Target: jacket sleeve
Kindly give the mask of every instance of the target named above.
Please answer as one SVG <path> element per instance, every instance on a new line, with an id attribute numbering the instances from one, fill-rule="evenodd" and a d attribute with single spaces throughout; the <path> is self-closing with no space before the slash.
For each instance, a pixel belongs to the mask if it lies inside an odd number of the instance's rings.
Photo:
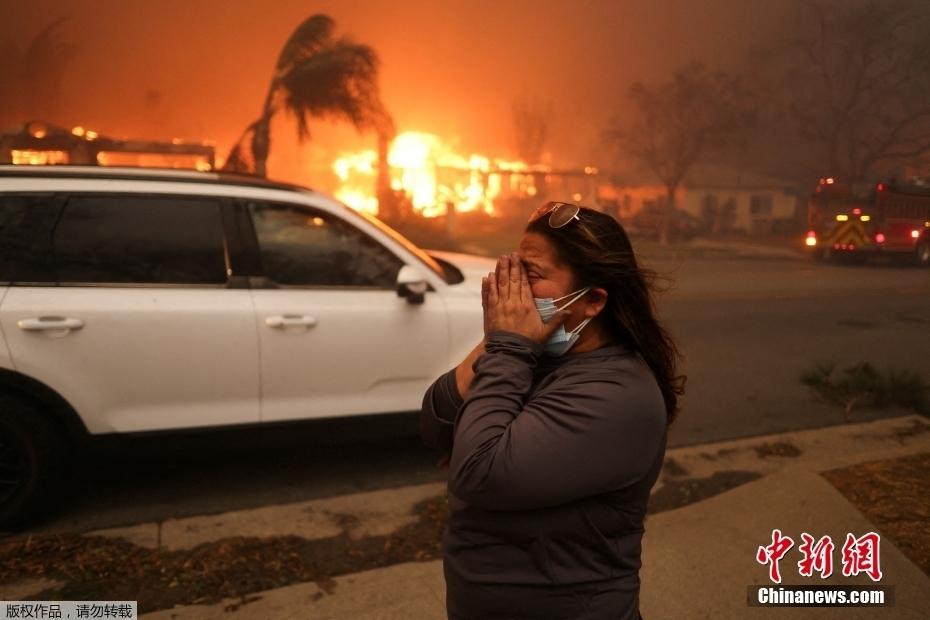
<path id="1" fill-rule="evenodd" d="M 427 446 L 442 450 L 451 450 L 453 443 L 453 427 L 455 416 L 462 402 L 462 398 L 458 391 L 455 375 L 455 367 L 442 375 L 428 388 L 424 396 L 419 418 L 419 430 L 421 438 Z"/>
<path id="2" fill-rule="evenodd" d="M 595 369 L 565 370 L 545 391 L 526 402 L 532 383 L 532 371 L 544 346 L 513 332 L 494 332 L 488 336 L 485 355 L 475 362 L 475 375 L 455 423 L 455 437 L 449 471 L 449 492 L 475 507 L 491 510 L 525 510 L 554 506 L 585 497 L 601 494 L 632 484 L 647 474 L 660 448 L 666 425 L 661 395 L 653 380 L 645 381 L 632 370 L 628 387 L 620 376 Z"/>

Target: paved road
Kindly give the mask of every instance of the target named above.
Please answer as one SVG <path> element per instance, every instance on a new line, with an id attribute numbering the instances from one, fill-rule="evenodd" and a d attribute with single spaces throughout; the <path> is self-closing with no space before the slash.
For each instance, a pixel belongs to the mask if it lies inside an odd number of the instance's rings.
<path id="1" fill-rule="evenodd" d="M 917 371 L 930 382 L 930 271 L 893 265 L 846 266 L 782 260 L 703 260 L 683 261 L 657 260 L 646 263 L 673 279 L 673 288 L 660 297 L 659 309 L 685 355 L 689 381 L 682 414 L 669 435 L 673 446 L 832 424 L 843 421 L 841 411 L 816 402 L 799 380 L 800 373 L 821 361 L 833 361 L 840 369 L 865 360 L 882 369 L 894 368 Z M 854 412 L 854 420 L 889 415 L 889 411 Z"/>
<path id="2" fill-rule="evenodd" d="M 840 423 L 843 417 L 837 409 L 815 402 L 798 379 L 799 372 L 818 361 L 832 359 L 842 366 L 865 360 L 879 366 L 916 370 L 930 381 L 930 271 L 894 266 L 848 267 L 787 260 L 735 259 L 646 260 L 647 264 L 674 279 L 674 287 L 659 297 L 659 309 L 687 356 L 688 389 L 682 414 L 670 433 L 671 446 Z M 181 440 L 136 440 L 113 449 L 77 470 L 77 483 L 62 498 L 62 509 L 39 529 L 46 531 L 83 530 L 273 504 L 444 479 L 444 471 L 436 467 L 436 455 L 422 447 L 413 435 L 413 418 L 375 420 L 233 434 L 213 432 Z M 893 410 L 856 413 L 857 420 L 901 413 Z M 353 439 L 363 430 L 370 437 L 363 442 Z"/>

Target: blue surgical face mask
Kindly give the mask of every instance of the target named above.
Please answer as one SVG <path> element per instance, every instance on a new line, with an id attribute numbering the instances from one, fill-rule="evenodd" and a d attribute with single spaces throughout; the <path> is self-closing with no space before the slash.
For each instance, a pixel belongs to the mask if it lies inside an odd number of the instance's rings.
<path id="1" fill-rule="evenodd" d="M 581 331 L 593 317 L 589 317 L 583 321 L 572 331 L 568 333 L 561 324 L 545 344 L 544 354 L 554 356 L 561 356 L 571 348 L 577 340 Z M 592 287 L 586 287 L 556 299 L 550 298 L 533 298 L 543 323 L 547 322 L 558 312 L 565 309 L 586 293 Z M 559 308 L 556 302 L 571 296 L 572 299 Z"/>

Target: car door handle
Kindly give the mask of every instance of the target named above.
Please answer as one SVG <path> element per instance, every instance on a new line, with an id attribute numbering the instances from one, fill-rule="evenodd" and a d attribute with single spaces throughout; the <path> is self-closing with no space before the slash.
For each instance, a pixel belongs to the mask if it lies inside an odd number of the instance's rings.
<path id="1" fill-rule="evenodd" d="M 275 328 L 283 328 L 293 326 L 299 326 L 312 327 L 316 326 L 317 320 L 313 317 L 302 315 L 286 314 L 284 315 L 270 316 L 265 319 L 266 325 Z"/>
<path id="2" fill-rule="evenodd" d="M 22 319 L 17 322 L 17 326 L 21 329 L 27 331 L 42 331 L 75 330 L 83 327 L 84 323 L 81 319 L 53 316 L 44 316 L 36 318 Z"/>

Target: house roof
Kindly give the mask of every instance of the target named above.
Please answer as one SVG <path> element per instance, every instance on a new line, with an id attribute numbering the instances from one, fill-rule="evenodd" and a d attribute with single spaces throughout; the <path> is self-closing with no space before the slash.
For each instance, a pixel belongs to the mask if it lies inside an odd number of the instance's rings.
<path id="1" fill-rule="evenodd" d="M 686 175 L 682 184 L 684 188 L 695 189 L 725 189 L 782 191 L 787 193 L 797 191 L 794 183 L 754 172 L 737 168 L 705 164 L 694 166 Z"/>

